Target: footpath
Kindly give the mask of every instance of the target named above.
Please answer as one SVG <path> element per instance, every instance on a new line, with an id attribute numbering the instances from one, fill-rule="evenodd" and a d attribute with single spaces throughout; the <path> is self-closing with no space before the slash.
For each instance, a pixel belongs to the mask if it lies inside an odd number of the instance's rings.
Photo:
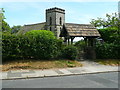
<path id="1" fill-rule="evenodd" d="M 86 74 L 102 73 L 109 72 L 116 72 L 120 71 L 120 65 L 119 67 L 117 66 L 113 66 L 103 65 L 90 61 L 81 61 L 79 62 L 83 64 L 83 67 L 66 68 L 60 69 L 56 69 L 40 70 L 13 70 L 4 72 L 0 72 L 0 79 L 5 80 L 21 79 L 36 78 L 50 77 L 61 76 L 75 75 Z"/>

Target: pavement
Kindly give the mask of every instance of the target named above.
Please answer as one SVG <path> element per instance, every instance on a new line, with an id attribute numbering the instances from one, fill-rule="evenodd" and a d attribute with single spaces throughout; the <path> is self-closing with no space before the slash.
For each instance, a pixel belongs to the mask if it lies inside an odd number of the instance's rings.
<path id="1" fill-rule="evenodd" d="M 119 67 L 117 66 L 102 65 L 95 62 L 89 61 L 81 61 L 79 62 L 83 64 L 83 67 L 66 68 L 59 69 L 55 69 L 39 70 L 13 70 L 4 72 L 0 72 L 0 79 L 5 80 L 20 79 L 35 78 L 51 77 L 62 76 L 76 75 L 85 74 L 90 74 L 99 73 L 112 72 L 116 72 L 120 71 L 120 68 L 119 70 L 120 66 Z"/>

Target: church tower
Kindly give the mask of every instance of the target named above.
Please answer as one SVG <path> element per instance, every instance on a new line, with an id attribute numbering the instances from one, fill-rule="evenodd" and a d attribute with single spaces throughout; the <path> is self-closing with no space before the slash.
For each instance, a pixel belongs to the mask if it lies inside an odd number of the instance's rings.
<path id="1" fill-rule="evenodd" d="M 59 9 L 61 8 L 53 7 L 55 8 L 46 9 L 46 26 L 47 30 L 49 30 L 53 32 L 57 38 L 59 38 L 60 32 L 64 23 L 65 23 L 65 10 L 63 9 Z"/>

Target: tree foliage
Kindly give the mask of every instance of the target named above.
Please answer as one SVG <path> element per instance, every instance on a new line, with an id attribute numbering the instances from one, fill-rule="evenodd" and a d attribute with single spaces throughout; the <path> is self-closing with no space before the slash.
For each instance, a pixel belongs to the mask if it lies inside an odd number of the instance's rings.
<path id="1" fill-rule="evenodd" d="M 17 33 L 20 29 L 21 31 L 21 26 L 19 24 L 18 26 L 14 26 L 10 29 L 13 30 L 11 32 L 13 33 Z"/>
<path id="2" fill-rule="evenodd" d="M 97 20 L 93 19 L 92 18 L 91 25 L 92 23 L 95 27 L 99 28 L 98 31 L 100 32 L 101 36 L 101 37 L 104 41 L 108 43 L 112 43 L 119 44 L 120 38 L 119 40 L 120 36 L 120 20 L 118 14 L 114 13 L 111 14 L 113 15 L 106 14 L 106 19 L 102 18 L 98 18 Z"/>
<path id="3" fill-rule="evenodd" d="M 108 14 L 106 14 L 106 18 L 102 18 L 92 19 L 92 21 L 90 23 L 94 25 L 95 27 L 99 28 L 103 28 L 114 27 L 118 28 L 119 24 L 120 26 L 120 21 L 119 17 L 117 13 L 112 13 L 112 15 Z"/>
<path id="4" fill-rule="evenodd" d="M 120 44 L 119 40 L 120 42 L 120 36 L 117 31 L 117 28 L 105 28 L 103 29 L 98 29 L 99 33 L 101 34 L 101 38 L 105 41 L 103 42 L 109 43 Z"/>
<path id="5" fill-rule="evenodd" d="M 0 25 L 1 23 L 0 27 L 1 25 L 2 27 L 1 26 L 2 32 L 7 32 L 11 33 L 11 29 L 9 25 L 4 19 L 5 19 L 4 12 L 5 12 L 3 8 L 1 8 L 0 11 Z"/>
<path id="6" fill-rule="evenodd" d="M 11 33 L 11 29 L 9 25 L 6 21 L 2 20 L 2 32 L 7 32 Z"/>
<path id="7" fill-rule="evenodd" d="M 0 8 L 0 21 L 1 21 L 6 18 L 4 16 L 4 12 L 5 12 L 3 8 Z"/>

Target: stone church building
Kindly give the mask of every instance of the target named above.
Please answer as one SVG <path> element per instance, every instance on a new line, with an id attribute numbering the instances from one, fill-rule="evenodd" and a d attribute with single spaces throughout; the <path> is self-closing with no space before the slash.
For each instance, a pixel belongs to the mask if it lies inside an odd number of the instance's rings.
<path id="1" fill-rule="evenodd" d="M 46 22 L 33 24 L 28 25 L 24 25 L 22 28 L 22 30 L 18 33 L 22 33 L 23 34 L 28 31 L 33 30 L 49 30 L 53 32 L 57 38 L 61 38 L 59 37 L 65 38 L 63 39 L 69 43 L 70 38 L 71 40 L 71 44 L 73 40 L 76 37 L 91 38 L 91 37 L 95 38 L 100 36 L 99 32 L 96 29 L 93 25 L 89 24 L 80 24 L 66 23 L 65 20 L 65 10 L 60 8 L 54 7 L 55 8 L 46 9 Z"/>

